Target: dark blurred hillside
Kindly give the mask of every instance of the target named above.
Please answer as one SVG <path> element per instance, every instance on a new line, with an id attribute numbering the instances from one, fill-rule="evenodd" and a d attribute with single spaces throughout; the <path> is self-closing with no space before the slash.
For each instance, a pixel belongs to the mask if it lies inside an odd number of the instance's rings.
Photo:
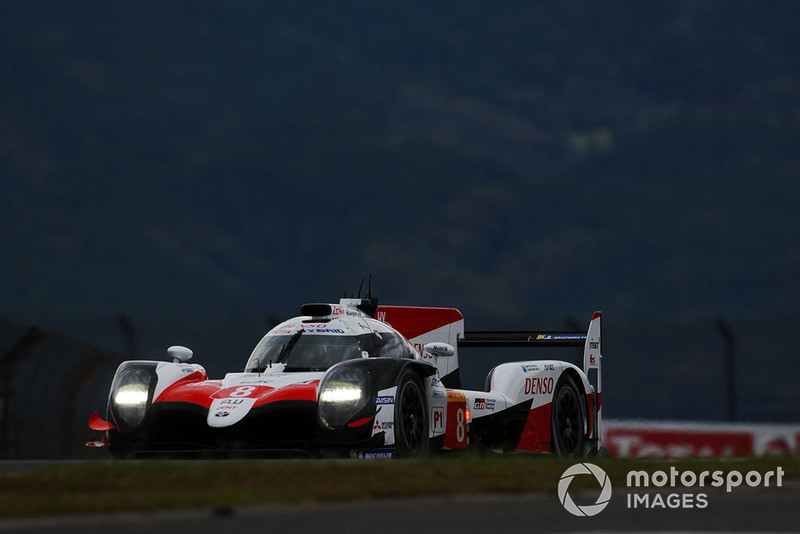
<path id="1" fill-rule="evenodd" d="M 108 395 L 109 381 L 117 366 L 124 359 L 121 354 L 96 348 L 57 333 L 0 320 L 0 459 L 60 458 L 91 458 L 91 453 L 84 445 L 90 432 L 87 427 L 88 415 L 99 409 L 102 413 Z"/>
<path id="2" fill-rule="evenodd" d="M 164 4 L 28 1 L 0 4 L 0 236 L 0 317 L 66 330 L 84 340 L 122 350 L 113 317 L 122 311 L 160 348 L 163 325 L 220 327 L 217 344 L 240 333 L 237 318 L 262 325 L 294 313 L 301 302 L 336 299 L 369 272 L 384 303 L 460 306 L 475 328 L 524 328 L 544 317 L 558 327 L 567 316 L 584 317 L 598 307 L 621 322 L 653 317 L 711 322 L 717 317 L 772 321 L 797 316 L 795 304 L 800 298 L 799 136 L 800 124 L 800 3 L 735 1 L 507 3 L 461 2 L 456 5 L 345 3 L 175 2 Z M 242 346 L 253 346 L 261 327 L 249 329 Z"/>

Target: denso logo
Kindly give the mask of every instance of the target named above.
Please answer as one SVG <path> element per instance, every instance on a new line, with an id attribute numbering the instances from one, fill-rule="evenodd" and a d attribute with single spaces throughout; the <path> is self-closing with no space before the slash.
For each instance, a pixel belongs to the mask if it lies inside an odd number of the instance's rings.
<path id="1" fill-rule="evenodd" d="M 554 380 L 552 377 L 535 377 L 525 379 L 524 391 L 526 395 L 549 394 L 553 394 Z"/>

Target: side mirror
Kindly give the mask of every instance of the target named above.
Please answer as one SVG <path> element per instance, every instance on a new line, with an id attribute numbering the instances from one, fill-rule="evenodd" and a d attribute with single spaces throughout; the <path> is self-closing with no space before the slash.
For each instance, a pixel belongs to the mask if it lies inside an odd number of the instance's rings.
<path id="1" fill-rule="evenodd" d="M 167 349 L 167 353 L 172 359 L 174 363 L 180 363 L 185 362 L 191 359 L 193 355 L 193 351 L 186 347 L 175 345 L 177 346 L 172 346 Z"/>
<path id="2" fill-rule="evenodd" d="M 450 357 L 455 355 L 455 350 L 453 346 L 446 343 L 428 343 L 423 346 L 423 351 L 433 356 L 442 357 Z"/>

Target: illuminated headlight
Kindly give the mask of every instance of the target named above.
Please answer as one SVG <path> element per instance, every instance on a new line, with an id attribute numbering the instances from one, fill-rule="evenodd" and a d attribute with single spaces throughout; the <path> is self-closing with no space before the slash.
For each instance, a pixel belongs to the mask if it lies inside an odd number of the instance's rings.
<path id="1" fill-rule="evenodd" d="M 361 399 L 362 393 L 362 389 L 358 385 L 347 383 L 337 387 L 324 390 L 320 397 L 320 402 L 326 403 L 343 404 L 355 404 Z"/>
<path id="2" fill-rule="evenodd" d="M 147 408 L 151 383 L 153 382 L 153 374 L 149 369 L 138 367 L 130 367 L 119 372 L 116 378 L 111 397 L 113 414 L 120 430 L 130 430 L 140 425 L 144 419 Z"/>
<path id="3" fill-rule="evenodd" d="M 132 406 L 138 406 L 145 405 L 148 399 L 149 388 L 144 384 L 129 384 L 118 389 L 113 400 L 117 405 Z"/>
<path id="4" fill-rule="evenodd" d="M 366 372 L 359 367 L 349 366 L 336 366 L 330 369 L 320 383 L 318 398 L 318 414 L 319 422 L 325 427 L 332 430 L 342 428 L 352 416 L 366 406 Z"/>

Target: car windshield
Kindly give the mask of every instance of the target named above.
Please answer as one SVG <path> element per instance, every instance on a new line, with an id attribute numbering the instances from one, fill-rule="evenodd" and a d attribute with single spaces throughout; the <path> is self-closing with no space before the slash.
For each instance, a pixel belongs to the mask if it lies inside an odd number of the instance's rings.
<path id="1" fill-rule="evenodd" d="M 285 371 L 323 371 L 335 364 L 343 361 L 362 357 L 362 348 L 359 339 L 355 336 L 343 336 L 326 334 L 322 335 L 307 333 L 303 329 L 291 335 L 269 335 L 264 337 L 255 348 L 249 359 L 245 371 L 250 372 L 262 372 L 273 363 L 285 363 Z"/>

